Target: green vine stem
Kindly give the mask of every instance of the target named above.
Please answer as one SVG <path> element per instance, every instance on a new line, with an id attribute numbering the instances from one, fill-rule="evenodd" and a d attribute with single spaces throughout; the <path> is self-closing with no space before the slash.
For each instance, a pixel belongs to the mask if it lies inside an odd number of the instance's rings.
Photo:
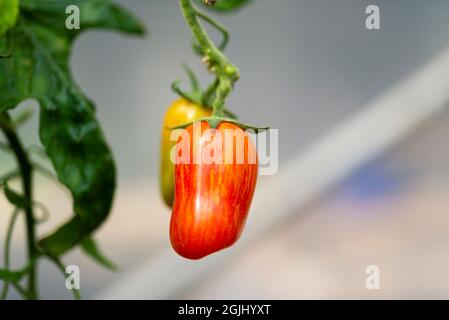
<path id="1" fill-rule="evenodd" d="M 14 211 L 10 221 L 6 236 L 4 247 L 4 264 L 6 269 L 9 269 L 10 265 L 10 247 L 13 230 L 18 216 L 19 210 L 16 208 Z M 8 291 L 10 283 L 6 281 L 5 281 L 3 289 L 0 298 L 0 300 L 5 300 L 8 294 Z"/>
<path id="2" fill-rule="evenodd" d="M 197 10 L 196 13 L 197 16 L 209 24 L 221 33 L 223 38 L 221 44 L 218 46 L 219 50 L 224 51 L 228 45 L 230 36 L 229 37 L 229 32 L 226 27 L 209 17 L 203 13 Z"/>
<path id="3" fill-rule="evenodd" d="M 15 130 L 14 126 L 8 113 L 4 112 L 0 114 L 0 128 L 8 141 L 9 145 L 15 156 L 19 165 L 23 188 L 23 195 L 25 198 L 27 204 L 25 208 L 27 241 L 28 251 L 28 258 L 31 263 L 28 273 L 28 284 L 26 293 L 28 298 L 33 299 L 37 299 L 36 270 L 36 262 L 39 255 L 39 251 L 36 244 L 35 227 L 35 221 L 33 213 L 32 180 L 32 166 L 27 154 Z"/>
<path id="4" fill-rule="evenodd" d="M 185 20 L 196 38 L 204 57 L 203 61 L 207 64 L 209 70 L 216 74 L 218 80 L 218 84 L 215 91 L 215 98 L 212 105 L 213 109 L 213 116 L 220 117 L 224 117 L 224 106 L 227 97 L 232 90 L 234 83 L 240 78 L 240 73 L 236 66 L 233 65 L 217 47 L 211 40 L 198 18 L 205 19 L 205 15 L 201 13 L 192 5 L 191 0 L 180 0 L 180 4 Z M 207 22 L 217 25 L 212 19 L 206 18 Z"/>
<path id="5" fill-rule="evenodd" d="M 257 132 L 270 129 L 267 127 L 257 127 L 242 123 L 236 120 L 236 116 L 225 108 L 225 102 L 232 90 L 236 81 L 240 78 L 240 71 L 222 52 L 226 46 L 229 40 L 229 33 L 225 27 L 200 11 L 192 5 L 191 0 L 179 0 L 181 9 L 187 24 L 190 28 L 195 38 L 194 46 L 194 50 L 203 56 L 203 61 L 211 72 L 215 74 L 215 79 L 203 95 L 203 105 L 209 105 L 210 101 L 213 109 L 212 117 L 196 120 L 199 121 L 207 121 L 212 128 L 216 128 L 220 123 L 226 121 L 234 124 L 246 130 L 248 129 Z M 223 36 L 223 40 L 219 47 L 214 44 L 199 20 L 203 20 L 221 32 Z M 185 128 L 193 123 L 187 123 L 170 129 Z M 209 1 L 207 5 L 213 5 L 217 1 Z"/>

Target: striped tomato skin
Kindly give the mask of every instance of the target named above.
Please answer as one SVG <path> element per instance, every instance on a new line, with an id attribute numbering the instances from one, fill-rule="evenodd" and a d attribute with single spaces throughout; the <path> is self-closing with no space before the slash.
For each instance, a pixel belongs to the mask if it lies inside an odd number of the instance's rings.
<path id="1" fill-rule="evenodd" d="M 197 125 L 200 130 L 199 134 L 194 133 L 194 124 L 186 129 L 190 147 L 188 151 L 184 148 L 182 152 L 189 152 L 189 157 L 183 157 L 178 143 L 177 163 L 175 167 L 175 195 L 170 226 L 170 237 L 173 248 L 180 255 L 189 259 L 198 259 L 233 245 L 238 239 L 242 233 L 256 186 L 258 167 L 257 151 L 249 135 L 236 125 L 225 122 L 218 125 L 217 129 L 211 129 L 207 121 Z M 212 155 L 214 161 L 207 159 L 203 161 L 208 155 Z M 221 151 L 221 159 L 217 156 Z"/>

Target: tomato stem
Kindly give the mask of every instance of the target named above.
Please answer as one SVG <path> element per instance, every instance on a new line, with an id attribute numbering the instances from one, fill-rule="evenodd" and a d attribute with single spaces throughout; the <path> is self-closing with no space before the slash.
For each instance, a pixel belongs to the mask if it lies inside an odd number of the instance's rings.
<path id="1" fill-rule="evenodd" d="M 226 48 L 229 42 L 229 38 L 230 38 L 229 32 L 225 26 L 214 20 L 200 11 L 196 10 L 196 12 L 197 16 L 203 20 L 208 23 L 216 29 L 222 34 L 223 38 L 221 44 L 218 46 L 219 50 L 224 51 Z"/>
<path id="2" fill-rule="evenodd" d="M 229 39 L 229 34 L 223 26 L 201 12 L 193 6 L 190 0 L 180 0 L 180 6 L 187 24 L 191 29 L 195 37 L 203 56 L 203 61 L 207 66 L 210 71 L 216 74 L 218 84 L 214 86 L 215 92 L 215 96 L 212 104 L 213 110 L 213 116 L 220 117 L 224 117 L 224 108 L 226 99 L 232 90 L 235 82 L 239 79 L 240 73 L 237 67 L 232 64 L 220 49 L 224 49 Z M 219 49 L 212 41 L 202 25 L 199 21 L 199 18 L 205 21 L 221 31 L 224 37 L 223 41 Z"/>

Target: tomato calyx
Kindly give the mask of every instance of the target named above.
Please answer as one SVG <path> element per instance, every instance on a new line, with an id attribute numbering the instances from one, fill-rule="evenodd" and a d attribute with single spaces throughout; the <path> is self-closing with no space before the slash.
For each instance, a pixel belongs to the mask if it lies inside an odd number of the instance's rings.
<path id="1" fill-rule="evenodd" d="M 182 66 L 188 77 L 190 81 L 191 87 L 191 91 L 189 92 L 182 90 L 180 86 L 182 80 L 177 80 L 172 83 L 171 87 L 174 92 L 183 98 L 187 100 L 212 110 L 213 109 L 210 105 L 213 98 L 213 93 L 215 90 L 218 83 L 216 81 L 208 88 L 204 92 L 201 88 L 198 80 L 196 76 L 192 70 L 184 63 Z M 237 120 L 238 118 L 234 113 L 230 111 L 225 107 L 223 111 L 225 117 Z"/>
<path id="2" fill-rule="evenodd" d="M 252 125 L 243 123 L 237 120 L 228 117 L 214 116 L 206 117 L 190 122 L 173 127 L 167 127 L 168 130 L 185 129 L 191 125 L 201 122 L 207 122 L 211 128 L 216 129 L 220 124 L 224 122 L 231 123 L 239 127 L 244 130 L 253 130 L 256 134 L 262 131 L 266 131 L 270 129 L 270 127 L 259 127 Z"/>
<path id="3" fill-rule="evenodd" d="M 193 90 L 190 92 L 183 91 L 180 87 L 181 80 L 177 80 L 172 83 L 171 87 L 173 91 L 183 98 L 191 102 L 193 102 L 199 105 L 203 105 L 203 95 L 201 91 L 197 91 Z"/>

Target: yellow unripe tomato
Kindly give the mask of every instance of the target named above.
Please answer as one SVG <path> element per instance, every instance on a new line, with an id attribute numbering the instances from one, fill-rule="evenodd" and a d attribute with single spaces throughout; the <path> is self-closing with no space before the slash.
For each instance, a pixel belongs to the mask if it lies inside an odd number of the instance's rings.
<path id="1" fill-rule="evenodd" d="M 167 110 L 163 122 L 162 130 L 161 147 L 160 174 L 160 187 L 162 196 L 165 203 L 170 207 L 172 207 L 174 195 L 174 173 L 175 167 L 170 158 L 171 149 L 176 145 L 176 141 L 170 141 L 171 130 L 168 128 L 171 128 L 185 124 L 202 118 L 211 116 L 212 112 L 211 108 L 204 107 L 196 103 L 183 98 L 178 98 Z"/>

